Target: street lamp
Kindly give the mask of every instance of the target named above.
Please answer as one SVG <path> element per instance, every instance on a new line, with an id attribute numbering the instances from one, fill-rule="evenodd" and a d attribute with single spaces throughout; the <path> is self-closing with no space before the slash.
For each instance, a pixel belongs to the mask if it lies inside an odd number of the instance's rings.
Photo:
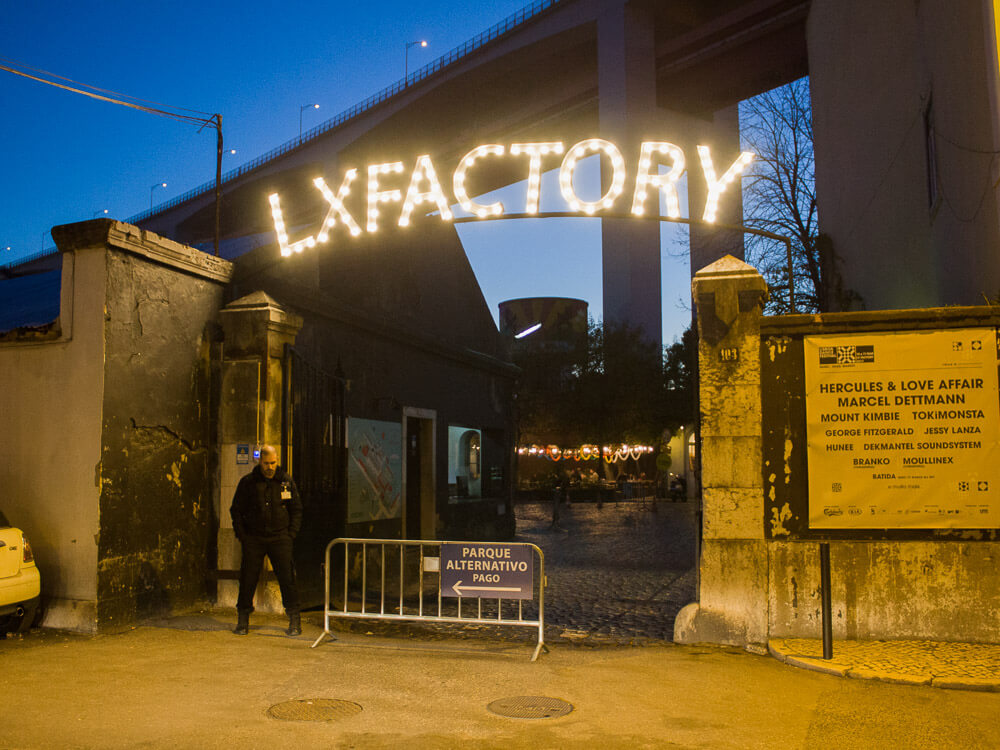
<path id="1" fill-rule="evenodd" d="M 107 215 L 110 211 L 108 209 L 104 209 L 102 210 L 98 210 L 94 212 L 92 218 L 95 218 L 103 214 L 103 215 Z"/>
<path id="2" fill-rule="evenodd" d="M 168 183 L 164 182 L 159 182 L 151 186 L 150 209 L 154 208 L 153 207 L 153 194 L 156 188 L 161 187 L 166 188 Z"/>
<path id="3" fill-rule="evenodd" d="M 301 139 L 303 126 L 302 123 L 302 115 L 305 110 L 310 108 L 315 109 L 319 109 L 320 105 L 318 104 L 308 104 L 300 106 L 300 131 L 299 135 Z"/>
<path id="4" fill-rule="evenodd" d="M 414 46 L 419 46 L 425 48 L 427 47 L 427 41 L 422 40 L 407 43 L 405 47 L 404 66 L 404 84 L 408 76 L 408 57 L 409 49 Z"/>

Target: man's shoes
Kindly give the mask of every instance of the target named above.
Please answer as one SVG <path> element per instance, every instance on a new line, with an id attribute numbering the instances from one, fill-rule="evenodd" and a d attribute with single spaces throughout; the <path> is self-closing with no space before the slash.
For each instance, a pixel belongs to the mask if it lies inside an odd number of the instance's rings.
<path id="1" fill-rule="evenodd" d="M 289 614 L 289 625 L 286 631 L 287 635 L 292 636 L 297 636 L 302 634 L 300 616 L 299 612 L 294 614 Z"/>
<path id="2" fill-rule="evenodd" d="M 249 612 L 238 612 L 238 621 L 235 628 L 232 632 L 237 635 L 247 635 L 249 631 Z"/>

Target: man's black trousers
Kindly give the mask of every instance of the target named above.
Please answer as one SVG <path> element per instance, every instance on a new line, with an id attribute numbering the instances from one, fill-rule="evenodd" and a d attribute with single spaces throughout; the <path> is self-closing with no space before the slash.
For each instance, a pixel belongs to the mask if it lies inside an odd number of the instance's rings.
<path id="1" fill-rule="evenodd" d="M 286 533 L 275 536 L 262 537 L 256 536 L 245 536 L 242 540 L 242 554 L 237 605 L 237 610 L 252 612 L 254 595 L 262 569 L 265 555 L 269 559 L 279 584 L 284 609 L 289 615 L 301 612 L 292 555 L 292 540 Z"/>

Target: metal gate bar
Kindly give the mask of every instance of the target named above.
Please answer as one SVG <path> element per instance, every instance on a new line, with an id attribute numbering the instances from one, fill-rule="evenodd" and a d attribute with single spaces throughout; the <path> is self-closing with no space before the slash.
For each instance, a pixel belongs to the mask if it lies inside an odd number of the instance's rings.
<path id="1" fill-rule="evenodd" d="M 544 555 L 539 547 L 531 543 L 477 542 L 473 544 L 531 548 L 537 557 L 538 574 L 536 587 L 538 612 L 536 620 L 526 616 L 523 599 L 517 599 L 516 617 L 512 600 L 500 598 L 478 598 L 475 614 L 462 615 L 463 597 L 456 597 L 455 614 L 449 613 L 442 594 L 440 564 L 442 545 L 462 543 L 431 540 L 337 538 L 327 544 L 325 556 L 324 630 L 311 646 L 316 648 L 326 636 L 337 641 L 330 629 L 331 618 L 388 620 L 467 624 L 481 624 L 537 628 L 537 643 L 530 661 L 535 661 L 542 650 L 549 652 L 544 640 L 544 590 L 545 586 Z M 417 550 L 416 602 L 407 604 L 406 580 L 407 550 Z M 427 614 L 424 607 L 425 574 L 437 574 L 436 591 L 437 605 L 436 614 Z M 331 581 L 333 577 L 332 552 L 337 545 L 343 546 L 343 587 L 338 591 L 332 591 Z M 369 548 L 377 545 L 379 549 L 373 564 L 379 565 L 378 591 L 369 590 L 369 573 L 368 568 Z M 360 585 L 352 589 L 350 583 L 351 555 L 352 546 L 356 553 L 360 549 Z M 399 554 L 398 582 L 386 581 L 393 549 Z M 386 609 L 386 598 L 393 585 L 398 585 L 398 604 Z M 496 604 L 495 618 L 490 612 L 484 613 L 483 601 Z M 378 612 L 368 608 L 369 596 L 378 601 Z M 332 607 L 334 600 L 342 602 L 338 608 Z M 427 554 L 427 550 L 436 551 L 436 555 Z"/>

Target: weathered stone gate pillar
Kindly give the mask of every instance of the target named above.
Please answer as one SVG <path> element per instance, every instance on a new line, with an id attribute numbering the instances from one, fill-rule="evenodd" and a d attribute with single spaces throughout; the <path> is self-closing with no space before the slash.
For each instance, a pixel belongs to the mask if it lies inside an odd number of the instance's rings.
<path id="1" fill-rule="evenodd" d="M 675 640 L 682 643 L 711 642 L 762 648 L 767 639 L 767 550 L 764 537 L 763 482 L 761 470 L 761 426 L 760 327 L 763 304 L 767 297 L 767 284 L 755 269 L 732 256 L 726 256 L 697 272 L 692 283 L 699 337 L 700 418 L 703 520 L 700 564 L 700 601 L 681 610 L 675 624 Z"/>
<path id="2" fill-rule="evenodd" d="M 240 549 L 233 530 L 229 510 L 238 481 L 255 466 L 254 449 L 263 444 L 275 445 L 281 455 L 281 418 L 283 383 L 283 360 L 285 344 L 293 344 L 303 321 L 299 316 L 287 310 L 263 292 L 256 292 L 226 305 L 220 315 L 224 335 L 219 416 L 220 466 L 219 495 L 216 499 L 219 522 L 218 543 L 218 562 L 219 580 L 217 604 L 226 607 L 235 606 L 237 596 Z M 259 611 L 282 611 L 277 582 L 264 575 L 257 591 L 254 607 Z"/>

